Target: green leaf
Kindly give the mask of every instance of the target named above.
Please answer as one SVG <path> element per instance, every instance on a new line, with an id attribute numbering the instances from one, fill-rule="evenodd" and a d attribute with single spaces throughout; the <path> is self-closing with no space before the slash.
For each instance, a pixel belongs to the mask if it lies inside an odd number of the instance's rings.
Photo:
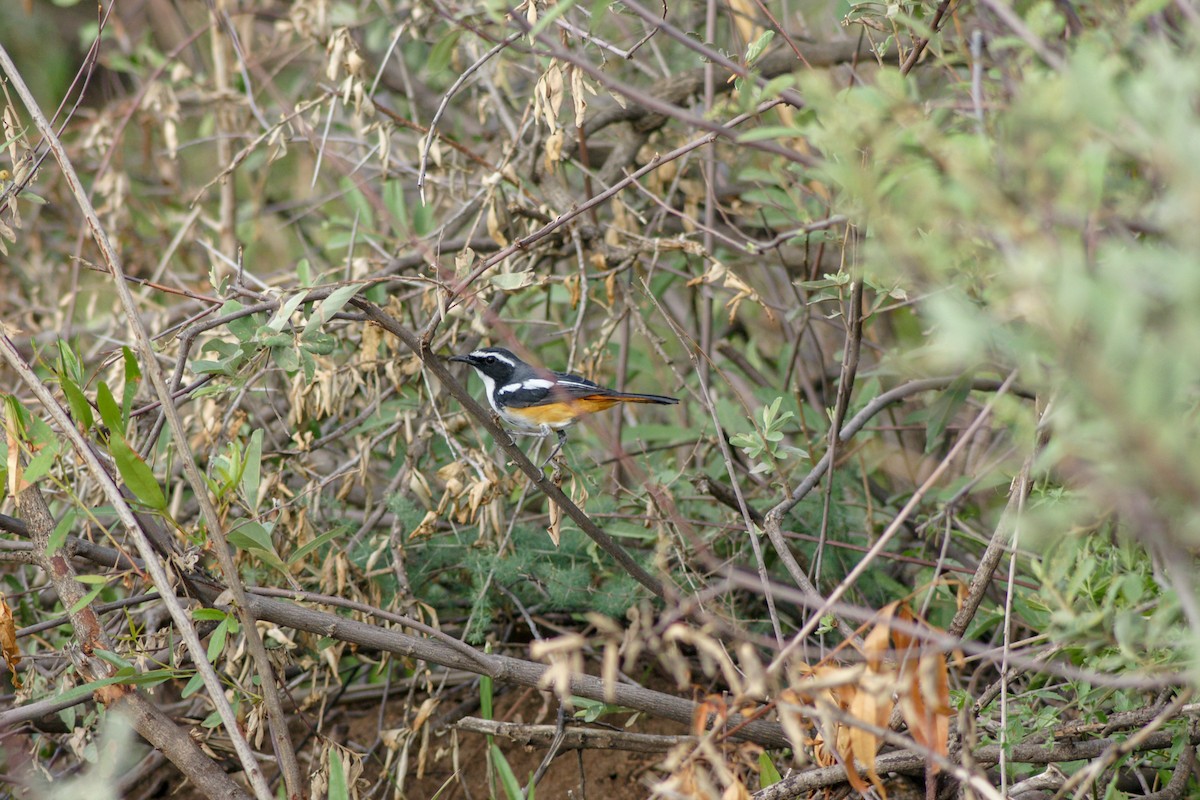
<path id="1" fill-rule="evenodd" d="M 179 672 L 169 669 L 158 669 L 130 675 L 127 669 L 116 675 L 86 683 L 72 688 L 54 697 L 52 703 L 63 703 L 88 698 L 98 689 L 106 686 L 117 685 L 153 686 L 179 677 Z"/>
<path id="2" fill-rule="evenodd" d="M 133 664 L 119 655 L 110 651 L 97 648 L 93 651 L 95 655 L 120 670 L 128 670 L 132 673 L 135 669 Z"/>
<path id="3" fill-rule="evenodd" d="M 214 629 L 209 642 L 206 655 L 209 663 L 215 663 L 220 654 L 223 652 L 229 631 L 228 618 L 226 618 Z"/>
<path id="4" fill-rule="evenodd" d="M 533 270 L 525 270 L 525 271 L 506 273 L 501 273 L 489 276 L 488 281 L 497 288 L 506 291 L 516 291 L 532 285 L 536 282 L 536 277 Z"/>
<path id="5" fill-rule="evenodd" d="M 159 511 L 165 511 L 167 507 L 166 498 L 149 466 L 128 444 L 122 435 L 114 434 L 109 439 L 108 448 L 114 459 L 120 476 L 138 501 L 149 508 Z"/>
<path id="6" fill-rule="evenodd" d="M 261 466 L 263 429 L 255 429 L 251 435 L 249 445 L 246 451 L 243 466 L 241 481 L 242 490 L 248 506 L 253 512 L 257 513 L 259 500 L 259 492 L 261 480 Z"/>
<path id="7" fill-rule="evenodd" d="M 94 419 L 91 407 L 80 387 L 84 381 L 81 362 L 68 343 L 60 339 L 58 343 L 59 357 L 58 375 L 71 412 L 79 429 L 86 432 L 94 425 Z"/>
<path id="8" fill-rule="evenodd" d="M 105 382 L 100 381 L 97 388 L 97 405 L 102 419 L 105 425 L 113 435 L 124 436 L 125 428 L 120 408 L 117 404 L 111 391 Z"/>
<path id="9" fill-rule="evenodd" d="M 749 45 L 746 55 L 746 65 L 752 65 L 765 50 L 774 37 L 775 30 L 766 30 L 753 42 Z"/>
<path id="10" fill-rule="evenodd" d="M 282 303 L 270 320 L 266 323 L 266 327 L 277 333 L 281 332 L 288 323 L 292 315 L 295 311 L 304 301 L 307 296 L 308 292 L 298 292 Z"/>
<path id="11" fill-rule="evenodd" d="M 70 507 L 66 511 L 55 527 L 48 540 L 47 547 L 47 556 L 53 556 L 64 543 L 69 533 L 73 528 L 77 515 L 77 511 L 75 507 Z"/>
<path id="12" fill-rule="evenodd" d="M 227 536 L 229 543 L 256 556 L 265 563 L 283 573 L 288 574 L 287 566 L 278 555 L 271 540 L 270 532 L 259 522 L 251 520 L 243 520 L 237 527 L 229 532 Z"/>
<path id="13" fill-rule="evenodd" d="M 340 757 L 340 751 L 336 748 L 331 748 L 328 752 L 329 776 L 328 792 L 327 797 L 331 800 L 348 800 L 349 794 L 347 782 L 342 761 Z"/>
<path id="14" fill-rule="evenodd" d="M 60 382 L 65 395 L 73 418 L 78 429 L 86 433 L 94 426 L 94 418 L 91 407 L 78 385 L 65 373 L 60 373 Z"/>
<path id="15" fill-rule="evenodd" d="M 132 406 L 142 374 L 134 352 L 127 346 L 122 348 L 125 368 L 122 405 L 122 419 L 127 426 Z"/>
<path id="16" fill-rule="evenodd" d="M 346 528 L 339 526 L 319 536 L 298 549 L 289 556 L 286 563 L 290 566 L 302 560 L 311 553 L 334 539 L 346 534 Z"/>
<path id="17" fill-rule="evenodd" d="M 454 49 L 462 33 L 462 28 L 456 28 L 438 41 L 431 50 L 426 62 L 426 68 L 430 74 L 435 73 L 447 68 L 450 63 Z"/>
<path id="18" fill-rule="evenodd" d="M 737 137 L 738 143 L 747 143 L 782 138 L 793 138 L 802 135 L 801 131 L 795 127 L 782 125 L 767 125 L 744 132 Z"/>
<path id="19" fill-rule="evenodd" d="M 492 743 L 490 747 L 493 762 L 508 800 L 524 800 L 521 787 L 504 755 L 497 744 Z"/>
<path id="20" fill-rule="evenodd" d="M 97 576 L 82 575 L 77 578 L 80 582 L 87 583 L 94 583 L 93 579 L 99 578 L 99 582 L 81 598 L 71 605 L 68 611 L 68 615 L 77 613 L 87 606 L 105 589 L 107 584 L 106 580 Z"/>
<path id="21" fill-rule="evenodd" d="M 384 183 L 383 190 L 383 202 L 388 211 L 394 226 L 398 228 L 400 234 L 407 235 L 407 225 L 409 217 L 404 191 L 404 183 L 398 180 L 392 180 Z"/>
<path id="22" fill-rule="evenodd" d="M 31 457 L 23 473 L 24 480 L 30 483 L 35 483 L 49 472 L 53 465 L 58 454 L 59 448 L 58 442 L 54 441 L 43 446 Z"/>
<path id="23" fill-rule="evenodd" d="M 57 343 L 59 358 L 59 373 L 69 378 L 78 385 L 84 382 L 82 364 L 79 358 L 66 340 L 59 339 Z"/>
<path id="24" fill-rule="evenodd" d="M 970 394 L 974 376 L 968 373 L 959 377 L 931 403 L 926 413 L 926 439 L 925 452 L 928 453 L 937 447 L 947 426 L 959 410 Z"/>
<path id="25" fill-rule="evenodd" d="M 181 698 L 186 699 L 201 689 L 204 685 L 203 676 L 198 672 L 191 677 L 191 678 L 181 691 Z"/>
<path id="26" fill-rule="evenodd" d="M 355 282 L 339 287 L 332 292 L 323 300 L 318 303 L 312 315 L 305 326 L 301 335 L 302 339 L 320 331 L 321 327 L 340 311 L 351 298 L 364 288 L 365 284 Z"/>
<path id="27" fill-rule="evenodd" d="M 1170 0 L 1140 0 L 1129 13 L 1130 22 L 1139 23 L 1146 18 L 1163 10 L 1170 2 Z"/>
<path id="28" fill-rule="evenodd" d="M 256 314 L 251 315 L 240 316 L 230 320 L 227 325 L 228 330 L 243 344 L 251 343 L 254 339 L 262 323 L 262 318 L 266 315 Z"/>
<path id="29" fill-rule="evenodd" d="M 229 542 L 242 549 L 259 549 L 273 552 L 274 548 L 269 531 L 260 523 L 250 520 L 244 520 L 228 534 Z"/>
<path id="30" fill-rule="evenodd" d="M 193 619 L 197 621 L 209 621 L 218 622 L 222 621 L 228 617 L 228 613 L 216 608 L 198 608 L 193 610 L 192 615 Z"/>
<path id="31" fill-rule="evenodd" d="M 766 751 L 762 751 L 759 756 L 760 778 L 760 788 L 766 788 L 780 782 L 782 778 L 779 772 L 769 757 Z"/>

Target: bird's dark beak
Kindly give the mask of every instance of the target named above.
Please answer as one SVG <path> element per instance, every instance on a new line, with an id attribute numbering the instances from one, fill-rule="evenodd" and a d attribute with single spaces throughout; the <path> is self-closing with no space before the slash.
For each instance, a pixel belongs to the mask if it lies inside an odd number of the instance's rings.
<path id="1" fill-rule="evenodd" d="M 464 355 L 453 355 L 446 360 L 454 362 L 472 363 L 470 356 Z"/>

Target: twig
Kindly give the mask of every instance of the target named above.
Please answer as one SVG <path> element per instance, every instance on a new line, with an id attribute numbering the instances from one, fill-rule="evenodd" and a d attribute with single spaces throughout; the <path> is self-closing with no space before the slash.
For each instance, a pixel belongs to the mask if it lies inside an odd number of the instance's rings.
<path id="1" fill-rule="evenodd" d="M 916 64 L 930 40 L 928 37 L 921 37 L 914 42 L 913 47 L 900 69 L 900 75 L 907 75 Z M 942 0 L 935 13 L 930 25 L 931 30 L 935 33 L 939 31 L 947 16 L 947 12 L 953 0 Z"/>
<path id="2" fill-rule="evenodd" d="M 626 731 L 568 726 L 564 729 L 562 749 L 621 750 L 635 752 L 666 752 L 680 744 L 694 741 L 695 737 L 682 735 L 663 735 L 634 733 Z M 507 738 L 514 742 L 528 746 L 548 746 L 556 734 L 557 726 L 525 724 L 487 720 L 474 717 L 466 717 L 456 722 L 453 727 L 459 730 Z"/>

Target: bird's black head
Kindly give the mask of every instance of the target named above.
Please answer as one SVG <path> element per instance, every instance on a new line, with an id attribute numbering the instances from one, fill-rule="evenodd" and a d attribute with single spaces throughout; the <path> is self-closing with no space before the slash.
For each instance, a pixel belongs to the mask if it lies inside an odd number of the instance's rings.
<path id="1" fill-rule="evenodd" d="M 467 363 L 474 368 L 483 376 L 492 380 L 499 386 L 507 383 L 521 362 L 513 353 L 506 349 L 497 347 L 489 347 L 475 350 L 468 354 L 452 356 L 449 360 Z"/>

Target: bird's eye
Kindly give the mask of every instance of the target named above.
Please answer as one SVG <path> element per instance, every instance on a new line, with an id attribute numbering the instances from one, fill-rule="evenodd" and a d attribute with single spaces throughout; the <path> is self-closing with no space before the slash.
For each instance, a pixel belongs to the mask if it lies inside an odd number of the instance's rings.
<path id="1" fill-rule="evenodd" d="M 489 355 L 488 355 L 484 357 L 484 361 L 488 363 L 494 363 L 497 361 L 496 360 L 495 356 Z"/>

